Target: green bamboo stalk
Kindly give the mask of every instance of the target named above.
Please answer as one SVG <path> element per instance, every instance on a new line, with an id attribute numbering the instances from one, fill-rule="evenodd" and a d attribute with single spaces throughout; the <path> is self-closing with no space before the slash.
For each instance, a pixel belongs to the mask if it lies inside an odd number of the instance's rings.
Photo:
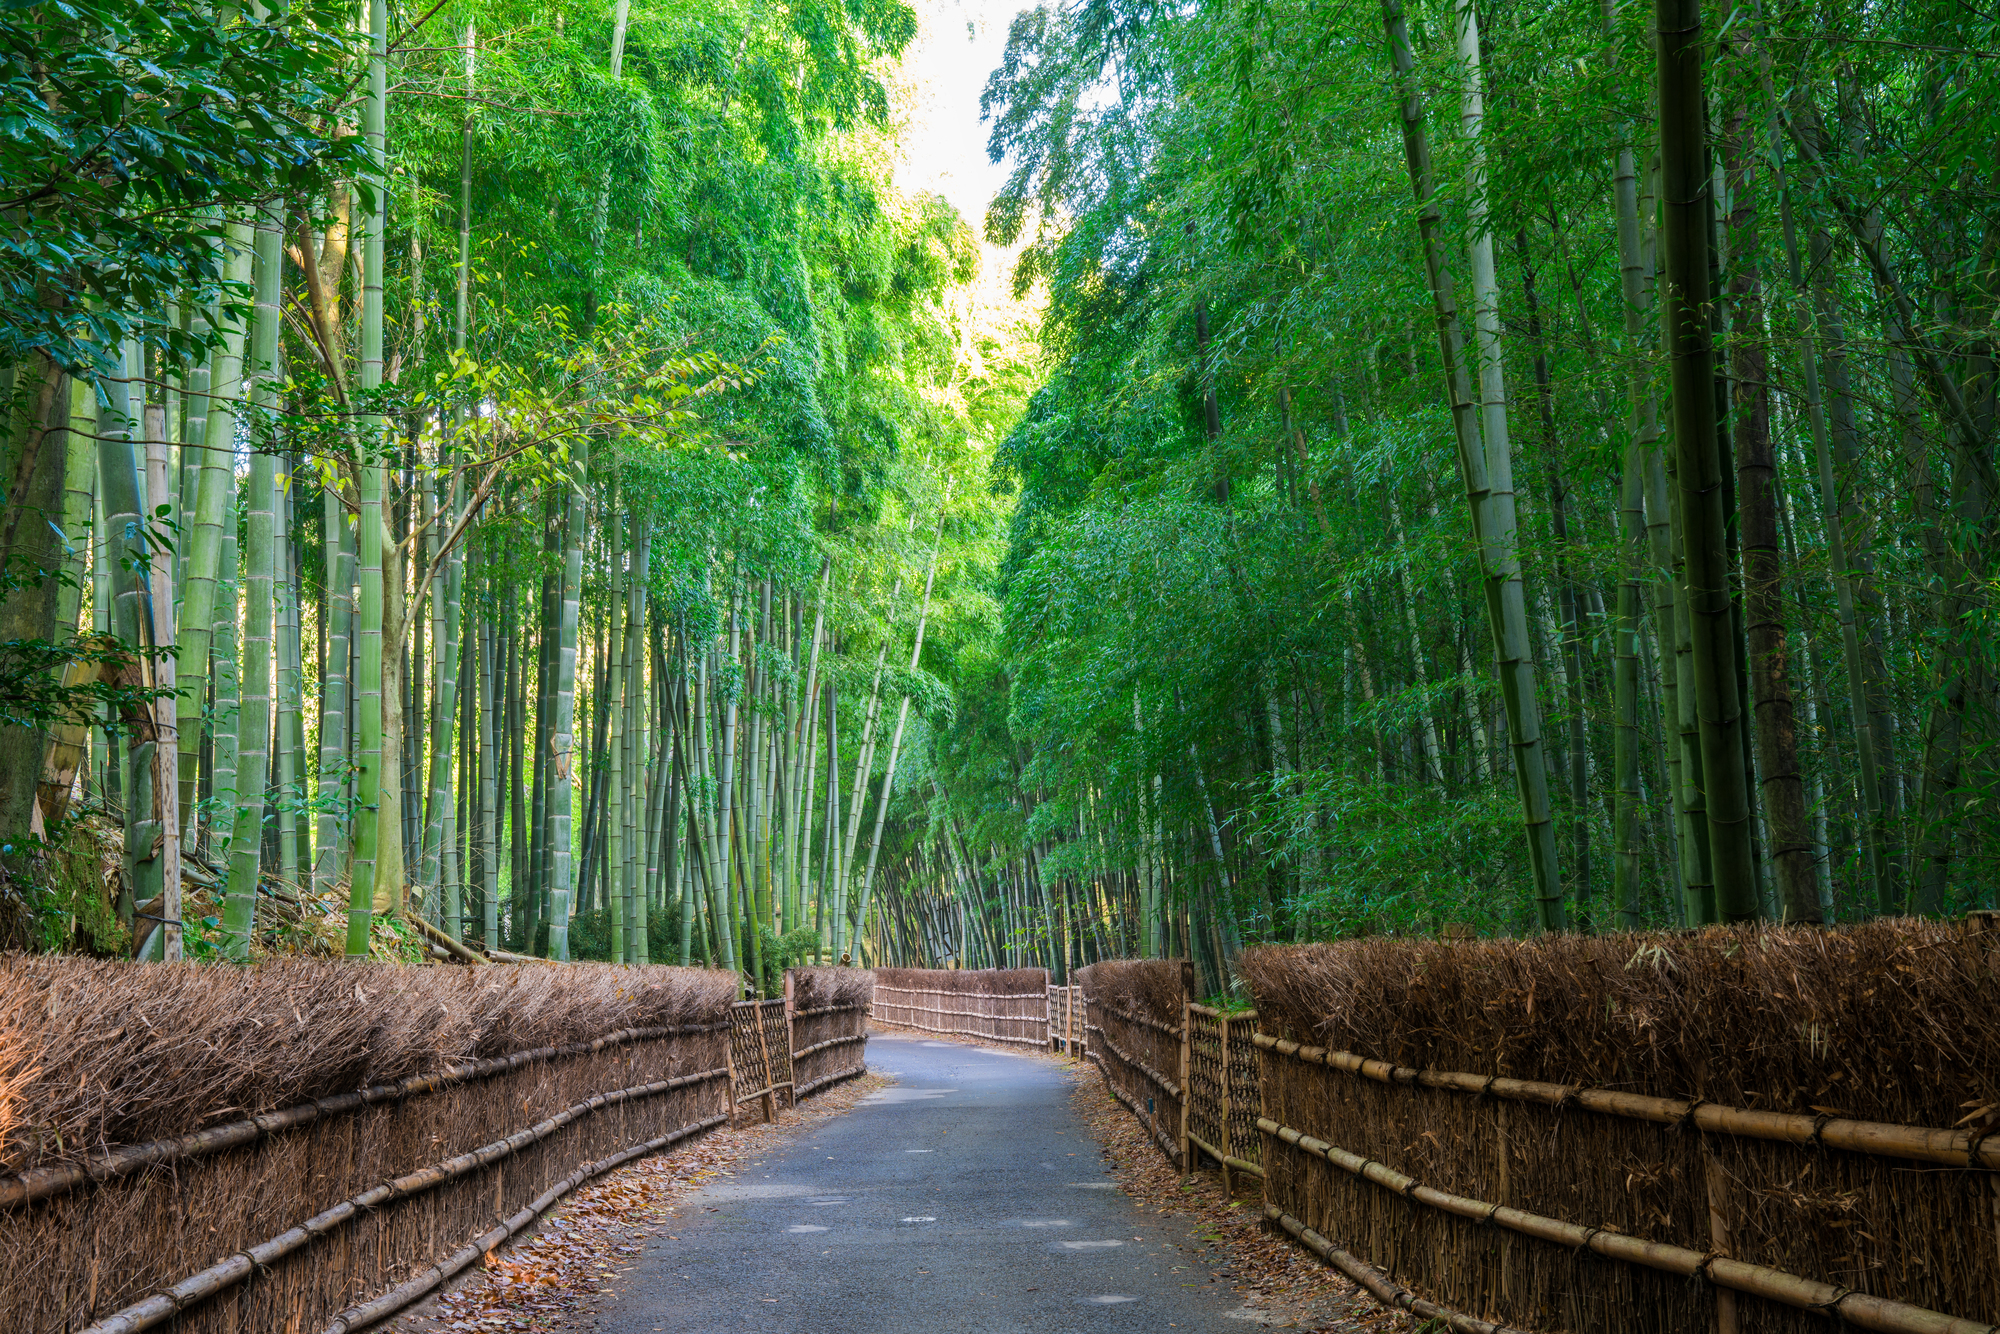
<path id="1" fill-rule="evenodd" d="M 896 768 L 910 708 L 910 698 L 906 693 L 901 700 L 880 794 L 877 803 L 868 859 L 854 921 L 857 934 L 866 920 L 886 816 L 892 795 Z M 915 673 L 920 662 L 938 559 L 942 544 L 943 511 L 950 503 L 951 486 L 948 480 L 940 512 L 931 557 L 928 564 L 919 617 L 913 639 L 910 670 Z"/>
<path id="2" fill-rule="evenodd" d="M 246 604 L 237 753 L 238 782 L 223 920 L 224 950 L 232 959 L 247 960 L 255 923 L 256 894 L 260 878 L 271 723 L 275 583 L 279 562 L 280 530 L 276 513 L 278 479 L 276 458 L 262 449 L 251 455 L 247 540 Z M 255 269 L 256 312 L 251 353 L 245 377 L 251 403 L 262 410 L 273 405 L 279 340 L 278 313 L 282 279 L 282 216 L 273 205 L 260 217 L 256 240 Z"/>
<path id="3" fill-rule="evenodd" d="M 98 479 L 104 503 L 104 548 L 109 569 L 109 630 L 121 642 L 136 648 L 144 646 L 148 610 L 144 602 L 147 561 L 142 494 L 134 442 L 135 427 L 126 383 L 102 381 L 97 430 Z M 160 865 L 150 852 L 159 830 L 150 775 L 154 745 L 147 731 L 126 725 L 123 792 L 126 809 L 125 865 L 133 903 L 149 900 L 160 892 Z M 127 380 L 131 378 L 133 350 L 128 348 L 123 358 Z"/>
<path id="4" fill-rule="evenodd" d="M 224 951 L 233 959 L 247 960 L 255 923 L 256 893 L 261 870 L 263 817 L 270 732 L 273 590 L 276 544 L 274 514 L 275 464 L 268 452 L 253 453 L 249 477 L 241 709 L 237 722 L 237 758 L 238 786 L 230 848 L 230 867 L 223 914 Z"/>
<path id="5" fill-rule="evenodd" d="M 624 733 L 626 753 L 625 768 L 630 776 L 624 796 L 625 852 L 623 891 L 626 901 L 627 960 L 642 965 L 650 963 L 649 925 L 651 901 L 650 886 L 642 877 L 644 844 L 641 823 L 642 799 L 651 793 L 646 781 L 649 734 L 644 722 L 647 698 L 640 641 L 647 618 L 647 585 L 650 555 L 650 523 L 643 513 L 637 518 L 628 578 L 623 671 L 626 679 L 627 717 Z"/>
<path id="6" fill-rule="evenodd" d="M 491 594 L 490 582 L 488 596 L 482 600 L 478 618 L 480 729 L 480 763 L 479 767 L 482 925 L 485 948 L 493 951 L 502 947 L 498 912 L 499 894 L 497 780 L 501 750 L 497 728 L 499 686 L 494 626 L 490 612 Z"/>
<path id="7" fill-rule="evenodd" d="M 345 791 L 351 736 L 348 699 L 352 687 L 348 675 L 355 606 L 355 563 L 354 534 L 348 524 L 337 480 L 322 489 L 322 549 L 326 556 L 327 584 L 321 611 L 326 629 L 321 678 L 319 762 L 316 789 L 320 801 L 313 880 L 316 894 L 332 894 L 342 872 L 350 827 L 339 808 L 338 797 Z"/>
<path id="8" fill-rule="evenodd" d="M 236 515 L 240 495 L 233 466 L 226 469 L 223 509 L 226 519 L 219 562 L 212 635 L 213 704 L 211 726 L 213 734 L 210 790 L 212 845 L 209 850 L 210 861 L 218 866 L 227 866 L 234 834 L 238 763 L 238 727 L 241 703 L 239 625 L 240 570 Z"/>
<path id="9" fill-rule="evenodd" d="M 1466 366 L 1463 334 L 1452 283 L 1443 262 L 1438 205 L 1414 59 L 1400 0 L 1382 0 L 1385 30 L 1396 75 L 1407 165 L 1419 208 L 1418 219 L 1453 419 L 1457 456 L 1481 563 L 1483 591 L 1509 728 L 1540 922 L 1545 930 L 1562 930 L 1565 921 L 1550 809 L 1518 550 L 1497 341 L 1497 305 L 1481 296 L 1474 312 L 1480 344 L 1480 394 L 1476 401 Z M 1492 281 L 1491 237 L 1485 230 L 1474 231 L 1475 292 L 1478 297 Z M 1470 64 L 1462 118 L 1475 138 L 1483 115 L 1475 69 Z M 1477 53 L 1477 34 L 1468 5 L 1461 11 L 1459 29 L 1461 59 Z M 1484 200 L 1484 161 L 1476 150 L 1471 180 L 1472 194 Z"/>
<path id="10" fill-rule="evenodd" d="M 233 533 L 234 515 L 225 511 L 225 499 L 234 487 L 234 439 L 243 387 L 247 329 L 243 324 L 229 324 L 222 329 L 222 344 L 191 378 L 189 432 L 199 424 L 201 442 L 193 519 L 185 532 L 186 568 L 178 630 L 179 746 L 179 780 L 182 810 L 194 810 L 212 648 L 218 574 L 226 522 Z M 229 225 L 224 246 L 224 272 L 228 281 L 247 284 L 253 279 L 252 225 L 247 221 Z"/>
<path id="11" fill-rule="evenodd" d="M 588 474 L 589 444 L 585 442 L 577 462 L 578 481 L 568 494 L 554 691 L 554 714 L 551 746 L 553 763 L 549 789 L 549 840 L 552 861 L 549 906 L 549 958 L 568 960 L 568 928 L 571 915 L 573 791 L 571 783 L 580 596 L 582 589 L 582 544 L 586 522 L 582 478 Z"/>
<path id="12" fill-rule="evenodd" d="M 363 418 L 357 461 L 359 477 L 359 622 L 355 636 L 358 659 L 356 697 L 359 771 L 354 864 L 348 914 L 347 955 L 366 956 L 369 943 L 382 831 L 385 779 L 397 776 L 384 774 L 383 711 L 393 703 L 384 699 L 384 494 L 386 483 L 384 418 L 373 411 Z M 369 183 L 373 196 L 363 247 L 363 301 L 359 386 L 364 397 L 379 389 L 383 378 L 383 275 L 386 222 L 386 128 L 387 0 L 370 0 L 369 90 L 364 117 Z"/>
<path id="13" fill-rule="evenodd" d="M 624 714 L 625 668 L 619 624 L 625 610 L 623 524 L 619 518 L 617 481 L 614 477 L 610 493 L 607 554 L 606 647 L 605 697 L 600 703 L 607 726 L 607 784 L 602 801 L 609 804 L 604 825 L 605 836 L 604 887 L 608 910 L 610 955 L 614 962 L 630 962 L 628 925 L 631 909 L 622 881 L 625 829 L 621 806 L 626 777 L 624 744 L 625 718 Z"/>
<path id="14" fill-rule="evenodd" d="M 1629 146 L 1619 149 L 1615 186 L 1631 434 L 1622 455 L 1619 494 L 1621 576 L 1617 592 L 1613 632 L 1614 756 L 1615 784 L 1613 828 L 1614 868 L 1613 897 L 1624 929 L 1637 929 L 1641 923 L 1640 764 L 1641 752 L 1639 686 L 1641 584 L 1645 562 L 1644 461 L 1657 446 L 1656 413 L 1642 359 L 1644 312 L 1650 298 L 1648 275 L 1642 268 L 1634 154 Z M 1607 35 L 1612 25 L 1612 0 L 1605 0 Z"/>
<path id="15" fill-rule="evenodd" d="M 288 457 L 276 460 L 274 592 L 275 728 L 272 741 L 276 771 L 279 878 L 286 886 L 298 887 L 300 868 L 310 859 L 299 852 L 299 798 L 302 793 L 300 719 L 303 689 L 296 571 L 292 557 L 292 476 Z"/>
<path id="16" fill-rule="evenodd" d="M 1714 350 L 1707 310 L 1710 299 L 1707 135 L 1701 0 L 1655 0 L 1659 40 L 1659 103 L 1665 255 L 1662 317 L 1672 375 L 1673 421 L 1681 520 L 1684 531 L 1686 605 L 1706 811 L 1717 914 L 1724 921 L 1748 920 L 1759 914 L 1759 886 L 1754 862 L 1743 730 L 1741 676 L 1732 628 L 1727 545 L 1729 518 L 1723 511 L 1723 478 L 1714 389 Z"/>

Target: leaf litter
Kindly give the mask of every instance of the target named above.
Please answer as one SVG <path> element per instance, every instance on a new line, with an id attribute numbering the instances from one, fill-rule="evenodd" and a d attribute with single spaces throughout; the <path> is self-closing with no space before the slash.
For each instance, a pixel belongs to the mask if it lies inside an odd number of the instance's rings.
<path id="1" fill-rule="evenodd" d="M 1095 1135 L 1113 1164 L 1111 1176 L 1141 1210 L 1185 1221 L 1186 1231 L 1175 1240 L 1188 1257 L 1183 1283 L 1226 1284 L 1271 1327 L 1325 1334 L 1386 1334 L 1418 1328 L 1407 1314 L 1380 1308 L 1364 1291 L 1283 1236 L 1264 1229 L 1261 1217 L 1261 1183 L 1246 1174 L 1235 1174 L 1235 1198 L 1225 1195 L 1219 1171 L 1201 1170 L 1184 1178 L 1160 1151 L 1143 1126 L 1106 1090 L 1101 1074 L 1090 1064 L 1071 1065 L 1073 1106 Z"/>
<path id="2" fill-rule="evenodd" d="M 760 1122 L 755 1102 L 744 1106 L 735 1125 L 720 1127 L 667 1153 L 640 1160 L 572 1193 L 535 1225 L 492 1254 L 449 1289 L 396 1318 L 385 1329 L 411 1334 L 480 1334 L 571 1330 L 618 1291 L 617 1282 L 641 1260 L 647 1240 L 679 1241 L 676 1230 L 686 1198 L 712 1181 L 733 1177 L 748 1160 L 761 1160 L 782 1140 L 853 1107 L 864 1095 L 888 1084 L 886 1077 L 870 1074 L 844 1082 L 794 1108 L 783 1108 L 775 1125 Z"/>

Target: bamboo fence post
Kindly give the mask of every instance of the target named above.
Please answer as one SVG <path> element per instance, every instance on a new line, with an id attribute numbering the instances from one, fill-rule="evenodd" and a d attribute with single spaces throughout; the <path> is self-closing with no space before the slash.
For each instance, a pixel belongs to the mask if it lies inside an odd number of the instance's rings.
<path id="1" fill-rule="evenodd" d="M 1064 1004 L 1065 1026 L 1064 1046 L 1065 1054 L 1076 1060 L 1075 1041 L 1076 993 L 1080 988 L 1068 985 L 1064 990 Z"/>
<path id="2" fill-rule="evenodd" d="M 1191 1174 L 1192 1162 L 1188 1123 L 1189 1100 L 1187 1094 L 1190 1072 L 1190 1028 L 1192 1017 L 1190 1005 L 1184 992 L 1181 1010 L 1181 1025 L 1179 1059 L 1179 1080 L 1182 1090 L 1178 1138 L 1182 1175 Z"/>
<path id="3" fill-rule="evenodd" d="M 1711 1138 L 1704 1133 L 1702 1137 L 1710 1246 L 1710 1253 L 1724 1257 L 1734 1257 L 1728 1213 L 1729 1200 L 1728 1177 L 1717 1156 Z M 1714 1334 L 1738 1334 L 1740 1329 L 1735 1291 L 1713 1284 L 1715 1306 Z"/>
<path id="4" fill-rule="evenodd" d="M 1986 909 L 1967 912 L 1962 924 L 1962 932 L 1969 937 L 1978 937 L 1987 942 L 1994 952 L 2000 952 L 2000 910 Z M 2000 1170 L 1987 1173 L 1996 1261 L 2000 1263 Z"/>
<path id="5" fill-rule="evenodd" d="M 796 1004 L 794 971 L 787 969 L 784 974 L 784 992 L 785 1044 L 792 1081 L 790 1088 L 790 1105 L 795 1110 L 798 1104 L 797 1046 L 795 1036 L 795 1014 Z"/>
<path id="6" fill-rule="evenodd" d="M 1225 1012 L 1218 1019 L 1220 1050 L 1220 1147 L 1222 1151 L 1221 1170 L 1226 1198 L 1233 1201 L 1233 1180 L 1229 1159 L 1234 1153 L 1230 1122 L 1231 1104 L 1230 1092 L 1229 1019 Z M 1184 1065 L 1182 1080 L 1184 1108 L 1188 1100 L 1189 1073 Z M 1191 1018 L 1191 1011 L 1184 1011 L 1184 1016 Z M 1184 1030 L 1184 1051 L 1188 1040 Z"/>
<path id="7" fill-rule="evenodd" d="M 755 1029 L 765 1078 L 761 1098 L 765 1123 L 775 1123 L 777 1119 L 775 1096 L 775 1070 L 770 1060 L 769 1047 L 766 1037 L 762 1002 L 758 1002 L 758 1010 L 755 1016 Z"/>

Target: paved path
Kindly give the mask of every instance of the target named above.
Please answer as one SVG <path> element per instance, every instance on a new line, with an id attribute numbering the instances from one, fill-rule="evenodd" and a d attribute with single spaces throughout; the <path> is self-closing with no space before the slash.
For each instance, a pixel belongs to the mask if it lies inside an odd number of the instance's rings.
<path id="1" fill-rule="evenodd" d="M 1116 1330 L 1243 1334 L 1257 1317 L 1169 1240 L 1187 1227 L 1139 1210 L 1107 1179 L 1104 1159 L 1087 1127 L 1070 1111 L 1068 1083 L 1055 1065 L 1038 1057 L 914 1038 L 874 1036 L 868 1044 L 868 1064 L 899 1081 L 678 1207 L 674 1240 L 654 1238 L 596 1325 L 601 1334 L 754 1330 L 807 1334 L 984 1334 Z"/>

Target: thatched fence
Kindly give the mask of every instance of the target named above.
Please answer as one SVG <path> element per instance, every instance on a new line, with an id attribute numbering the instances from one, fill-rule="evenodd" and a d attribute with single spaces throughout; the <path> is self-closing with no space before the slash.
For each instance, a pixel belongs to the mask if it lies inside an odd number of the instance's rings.
<path id="1" fill-rule="evenodd" d="M 795 1096 L 802 1098 L 843 1079 L 864 1073 L 863 1056 L 874 989 L 871 973 L 851 968 L 797 968 L 787 973 L 787 1001 L 791 1008 L 791 1054 Z"/>
<path id="2" fill-rule="evenodd" d="M 1614 1329 L 1663 1334 L 1853 1328 L 1928 1334 L 1990 1334 L 2000 1316 L 2000 933 L 1900 920 L 1839 931 L 1737 927 L 1692 933 L 1457 943 L 1382 940 L 1249 951 L 1240 963 L 1258 1012 L 1226 1016 L 1187 1002 L 1179 962 L 1105 963 L 1084 970 L 1093 1058 L 1113 1091 L 1182 1165 L 1203 1156 L 1264 1181 L 1266 1217 L 1388 1302 L 1461 1331 Z M 1175 1006 L 1182 1014 L 1179 1065 L 1169 1063 Z"/>
<path id="3" fill-rule="evenodd" d="M 941 1036 L 970 1037 L 1018 1045 L 1046 1046 L 1049 1040 L 1047 971 L 1042 969 L 985 970 L 938 970 L 885 968 L 874 970 L 874 1022 Z"/>
<path id="4" fill-rule="evenodd" d="M 0 965 L 0 1328 L 46 1334 L 127 1331 L 356 1331 L 379 1323 L 471 1265 L 588 1179 L 728 1121 L 740 1103 L 771 1113 L 798 1088 L 785 1002 L 733 1004 L 734 975 L 687 969 L 531 965 L 460 969 L 298 962 L 242 970 L 16 957 Z M 859 1071 L 865 1011 L 840 1010 L 821 1020 L 844 1064 L 821 1082 Z M 760 1067 L 737 1057 L 755 1047 Z"/>

